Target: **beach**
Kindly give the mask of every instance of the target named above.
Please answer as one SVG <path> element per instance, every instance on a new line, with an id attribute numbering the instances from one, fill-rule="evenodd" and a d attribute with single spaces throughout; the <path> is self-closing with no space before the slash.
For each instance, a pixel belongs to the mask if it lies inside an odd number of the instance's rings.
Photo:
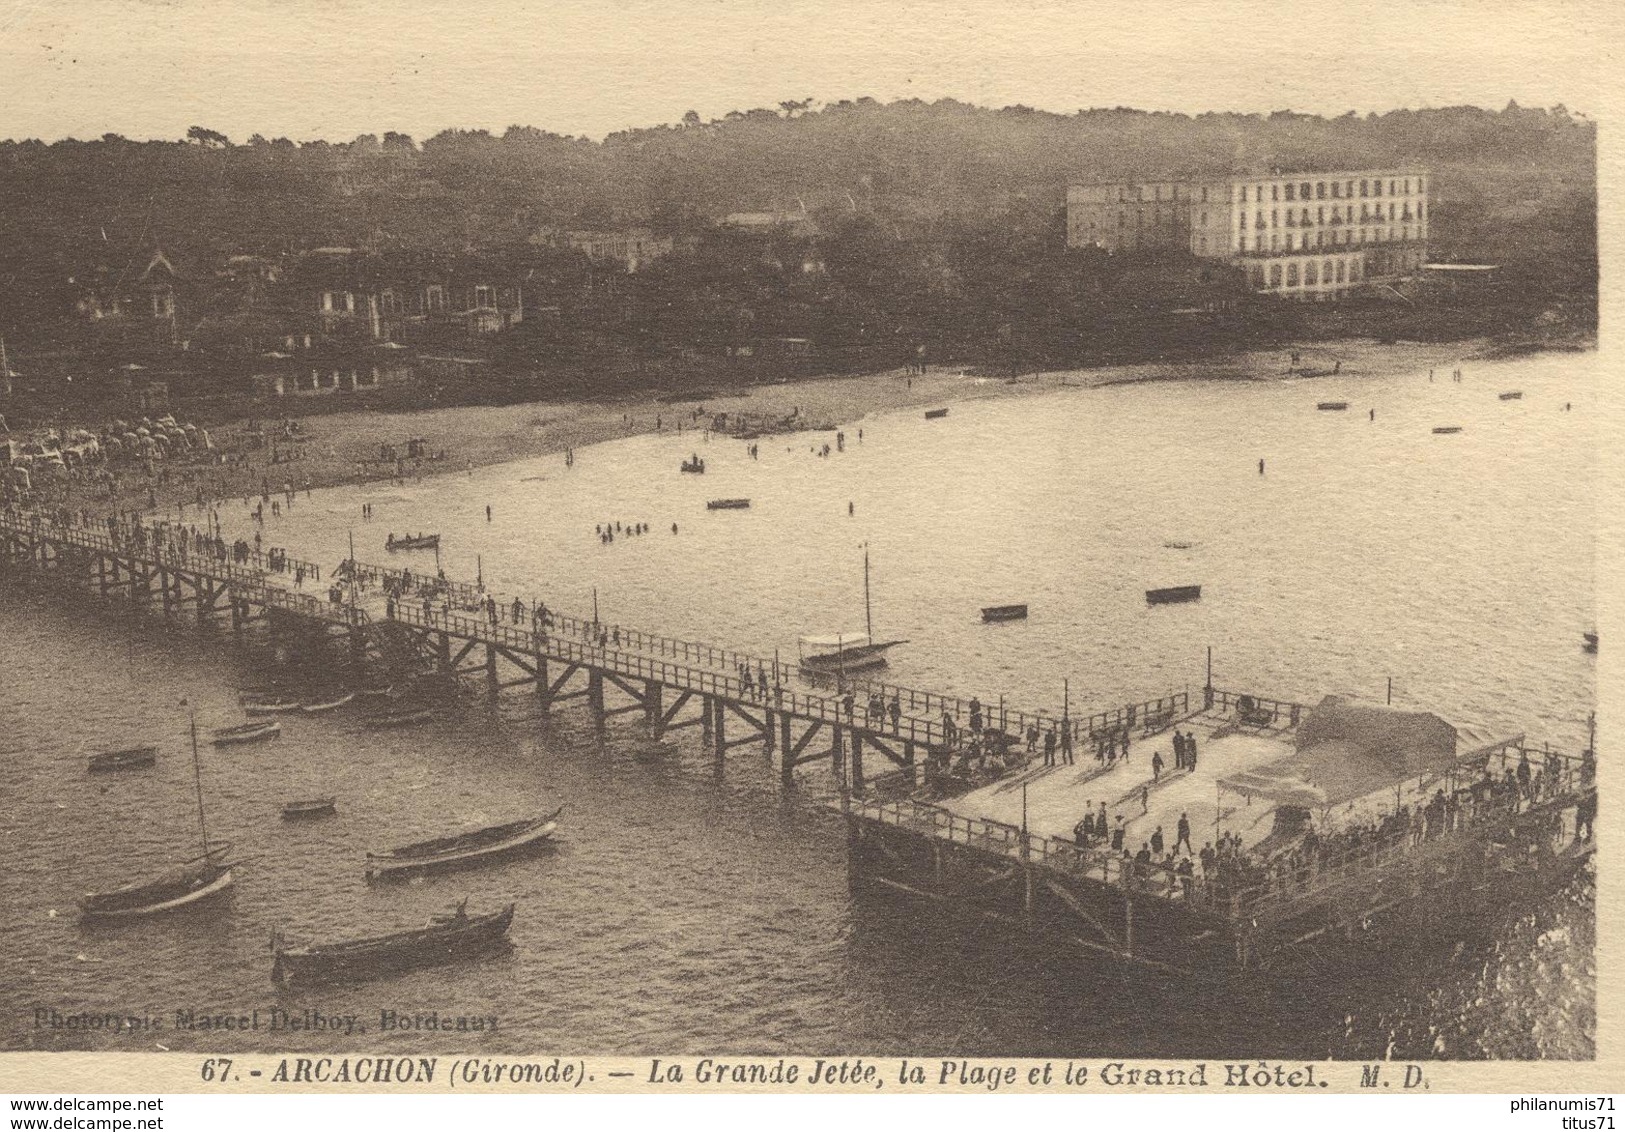
<path id="1" fill-rule="evenodd" d="M 247 459 L 225 467 L 176 467 L 174 475 L 123 474 L 113 498 L 90 500 L 99 509 L 156 509 L 272 492 L 460 473 L 478 467 L 570 451 L 636 434 L 709 429 L 719 414 L 761 422 L 781 422 L 793 416 L 796 429 L 831 429 L 855 425 L 870 416 L 906 409 L 943 407 L 966 400 L 1020 396 L 1062 388 L 1086 388 L 1146 382 L 1307 380 L 1330 375 L 1353 379 L 1460 366 L 1491 349 L 1486 339 L 1440 344 L 1381 344 L 1372 340 L 1346 340 L 1194 359 L 1032 373 L 1013 378 L 981 376 L 957 367 L 928 367 L 924 374 L 899 370 L 860 376 L 833 376 L 714 390 L 691 397 L 655 391 L 603 401 L 537 401 L 501 406 L 462 406 L 399 412 L 352 410 L 293 420 L 295 431 L 261 447 L 256 442 L 272 422 L 258 422 L 252 447 L 247 423 L 223 424 L 210 430 L 217 449 L 242 452 Z M 57 488 L 46 502 L 84 507 L 84 492 L 65 495 Z M 411 440 L 421 440 L 422 457 L 405 456 Z M 765 435 L 786 430 L 777 424 L 760 428 Z M 281 462 L 269 463 L 273 450 L 282 453 Z"/>

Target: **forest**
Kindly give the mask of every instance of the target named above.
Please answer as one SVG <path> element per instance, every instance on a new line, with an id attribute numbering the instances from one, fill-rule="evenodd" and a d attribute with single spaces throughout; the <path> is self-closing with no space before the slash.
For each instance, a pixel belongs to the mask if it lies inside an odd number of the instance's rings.
<path id="1" fill-rule="evenodd" d="M 517 365 L 682 348 L 748 330 L 814 339 L 822 351 L 868 365 L 863 342 L 880 337 L 949 339 L 957 352 L 1028 339 L 1064 354 L 1067 332 L 1155 302 L 1159 275 L 1064 249 L 1062 215 L 1068 182 L 1408 166 L 1430 169 L 1434 187 L 1431 259 L 1503 263 L 1509 289 L 1532 316 L 1556 308 L 1568 319 L 1594 323 L 1596 282 L 1596 124 L 1563 108 L 1440 108 L 1330 117 L 1294 113 L 1181 115 L 1114 108 L 1063 114 L 1017 106 L 991 110 L 955 101 L 831 102 L 789 101 L 704 122 L 692 110 L 674 124 L 617 133 L 598 141 L 517 125 L 501 133 L 450 129 L 420 141 L 394 131 L 340 142 L 228 137 L 201 124 L 175 140 L 0 141 L 0 334 L 24 344 L 71 322 L 71 283 L 92 273 L 138 271 L 155 247 L 201 282 L 234 253 L 287 258 L 317 246 L 355 247 L 382 256 L 478 257 L 507 263 L 534 282 L 526 301 L 557 308 L 559 319 L 544 344 L 533 327 L 496 350 Z M 579 284 L 584 268 L 534 240 L 539 231 L 635 228 L 681 237 L 680 250 L 629 285 L 596 292 Z M 818 239 L 765 257 L 718 232 L 718 219 L 739 211 L 776 211 L 810 218 Z"/>

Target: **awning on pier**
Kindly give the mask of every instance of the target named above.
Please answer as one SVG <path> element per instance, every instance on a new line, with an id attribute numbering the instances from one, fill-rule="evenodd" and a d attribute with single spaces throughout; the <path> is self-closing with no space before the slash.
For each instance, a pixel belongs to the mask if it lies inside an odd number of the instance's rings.
<path id="1" fill-rule="evenodd" d="M 1317 807 L 1340 804 L 1430 773 L 1442 773 L 1457 764 L 1457 729 L 1433 713 L 1394 710 L 1389 707 L 1354 704 L 1344 697 L 1327 696 L 1297 728 L 1296 750 L 1290 755 L 1220 780 L 1221 788 L 1282 805 Z"/>

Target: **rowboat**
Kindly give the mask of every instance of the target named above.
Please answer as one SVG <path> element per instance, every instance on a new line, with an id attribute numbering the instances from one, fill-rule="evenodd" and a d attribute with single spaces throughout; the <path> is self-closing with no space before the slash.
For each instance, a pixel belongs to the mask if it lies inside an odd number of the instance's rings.
<path id="1" fill-rule="evenodd" d="M 346 693 L 332 700 L 303 704 L 299 707 L 301 711 L 308 714 L 315 714 L 334 710 L 351 702 L 354 698 L 355 693 Z"/>
<path id="2" fill-rule="evenodd" d="M 431 721 L 434 715 L 431 708 L 414 708 L 372 716 L 366 720 L 366 726 L 375 729 L 384 729 L 417 725 Z"/>
<path id="3" fill-rule="evenodd" d="M 1498 395 L 1498 399 L 1504 401 L 1517 400 L 1522 398 L 1522 391 L 1518 390 L 1502 392 Z"/>
<path id="4" fill-rule="evenodd" d="M 708 501 L 706 505 L 708 510 L 733 509 L 748 509 L 751 501 L 747 498 L 737 499 L 719 499 Z"/>
<path id="5" fill-rule="evenodd" d="M 398 539 L 391 533 L 386 540 L 386 550 L 390 552 L 416 550 L 438 549 L 440 538 L 439 534 L 421 534 L 414 536 L 404 536 Z"/>
<path id="6" fill-rule="evenodd" d="M 945 418 L 948 414 L 949 408 L 939 408 L 937 409 L 927 410 L 924 415 L 926 420 Z"/>
<path id="7" fill-rule="evenodd" d="M 704 461 L 696 455 L 687 460 L 683 461 L 680 465 L 680 471 L 686 473 L 703 474 L 705 470 L 705 466 Z"/>
<path id="8" fill-rule="evenodd" d="M 280 734 L 280 724 L 275 722 L 257 722 L 216 729 L 212 733 L 212 742 L 217 746 L 241 744 L 273 738 Z"/>
<path id="9" fill-rule="evenodd" d="M 157 750 L 156 746 L 143 746 L 94 754 L 89 757 L 88 772 L 99 773 L 131 768 L 151 766 L 155 764 Z"/>
<path id="10" fill-rule="evenodd" d="M 1583 634 L 1585 651 L 1593 653 L 1598 652 L 1598 633 L 1594 631 L 1590 631 Z"/>
<path id="11" fill-rule="evenodd" d="M 424 927 L 384 935 L 334 943 L 287 947 L 279 931 L 273 938 L 274 961 L 271 976 L 275 982 L 323 982 L 365 978 L 371 975 L 439 964 L 488 952 L 500 946 L 505 940 L 516 906 L 511 902 L 498 911 L 470 916 L 461 903 L 453 913 L 433 915 Z"/>
<path id="12" fill-rule="evenodd" d="M 288 713 L 299 710 L 301 705 L 297 700 L 278 698 L 264 699 L 244 698 L 242 702 L 246 715 L 257 717 Z"/>
<path id="13" fill-rule="evenodd" d="M 1191 601 L 1199 599 L 1201 594 L 1201 587 L 1197 585 L 1188 585 L 1153 589 L 1145 591 L 1146 602 L 1153 604 L 1178 603 Z"/>
<path id="14" fill-rule="evenodd" d="M 153 914 L 192 904 L 225 890 L 232 884 L 232 864 L 218 859 L 230 852 L 230 842 L 211 846 L 207 854 L 155 878 L 130 884 L 103 893 L 87 893 L 79 902 L 82 915 L 87 919 L 126 918 Z"/>
<path id="15" fill-rule="evenodd" d="M 369 879 L 426 871 L 496 857 L 551 838 L 556 829 L 561 808 L 541 817 L 522 819 L 465 833 L 436 838 L 377 853 L 368 852 L 365 876 Z"/>
<path id="16" fill-rule="evenodd" d="M 1344 401 L 1324 401 L 1317 403 L 1317 410 L 1324 411 L 1342 411 L 1348 409 L 1348 402 Z"/>
<path id="17" fill-rule="evenodd" d="M 284 819 L 299 819 L 334 814 L 336 805 L 336 798 L 332 797 L 320 798 L 288 802 L 283 805 L 281 813 Z"/>
<path id="18" fill-rule="evenodd" d="M 1459 433 L 1463 430 L 1461 426 L 1439 426 L 1432 429 L 1433 434 L 1454 434 Z"/>
<path id="19" fill-rule="evenodd" d="M 1014 604 L 983 607 L 981 611 L 982 621 L 987 622 L 1027 619 L 1028 607 L 1024 604 Z"/>

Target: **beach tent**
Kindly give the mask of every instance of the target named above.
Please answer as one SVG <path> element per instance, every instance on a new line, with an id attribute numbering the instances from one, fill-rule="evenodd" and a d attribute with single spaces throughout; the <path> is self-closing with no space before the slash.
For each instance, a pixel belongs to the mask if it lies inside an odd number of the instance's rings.
<path id="1" fill-rule="evenodd" d="M 1353 703 L 1346 697 L 1326 696 L 1297 729 L 1295 751 L 1287 756 L 1219 780 L 1223 789 L 1282 805 L 1318 808 L 1350 801 L 1431 773 L 1442 774 L 1458 763 L 1457 729 L 1435 714 Z"/>

